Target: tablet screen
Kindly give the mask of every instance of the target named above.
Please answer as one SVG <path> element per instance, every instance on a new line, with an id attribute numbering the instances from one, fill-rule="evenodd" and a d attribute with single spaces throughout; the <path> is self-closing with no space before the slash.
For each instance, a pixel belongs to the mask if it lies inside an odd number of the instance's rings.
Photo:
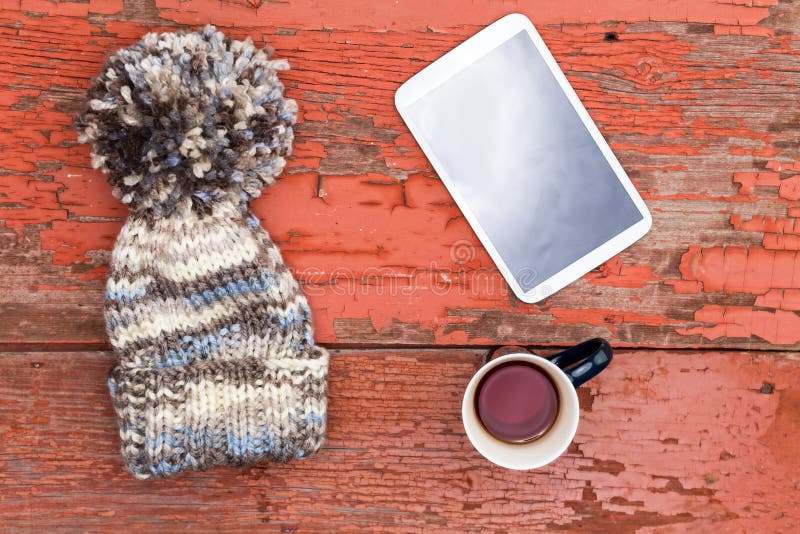
<path id="1" fill-rule="evenodd" d="M 641 220 L 642 216 L 526 32 L 522 31 L 409 105 L 408 114 L 446 171 L 451 183 L 476 218 L 523 290 L 528 291 Z"/>

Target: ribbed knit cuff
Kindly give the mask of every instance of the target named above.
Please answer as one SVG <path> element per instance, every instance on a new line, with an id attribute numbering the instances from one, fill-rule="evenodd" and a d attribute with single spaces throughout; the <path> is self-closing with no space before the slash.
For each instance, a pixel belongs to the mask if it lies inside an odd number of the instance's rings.
<path id="1" fill-rule="evenodd" d="M 111 371 L 109 385 L 118 419 L 122 453 L 129 470 L 139 479 L 148 479 L 171 476 L 183 470 L 204 470 L 217 465 L 247 465 L 264 460 L 283 462 L 310 454 L 321 447 L 325 429 L 328 356 L 324 349 L 313 347 L 304 353 L 279 359 L 204 360 L 166 368 L 127 368 L 117 365 Z"/>

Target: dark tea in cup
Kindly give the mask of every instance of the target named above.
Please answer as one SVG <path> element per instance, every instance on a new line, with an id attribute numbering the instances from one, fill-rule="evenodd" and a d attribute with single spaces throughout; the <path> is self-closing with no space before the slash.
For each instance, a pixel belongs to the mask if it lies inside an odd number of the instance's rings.
<path id="1" fill-rule="evenodd" d="M 490 370 L 480 381 L 477 387 L 475 397 L 475 408 L 479 421 L 491 435 L 503 441 L 513 443 L 522 443 L 534 440 L 542 436 L 552 427 L 559 410 L 559 402 L 557 390 L 549 376 L 534 364 L 526 361 L 509 361 Z"/>
<path id="2" fill-rule="evenodd" d="M 462 419 L 467 437 L 479 453 L 498 466 L 518 470 L 536 469 L 552 462 L 567 450 L 578 429 L 580 407 L 576 388 L 601 372 L 610 364 L 613 352 L 607 341 L 596 337 L 546 358 L 532 353 L 524 347 L 500 347 L 490 359 L 480 367 L 467 384 L 462 402 Z"/>

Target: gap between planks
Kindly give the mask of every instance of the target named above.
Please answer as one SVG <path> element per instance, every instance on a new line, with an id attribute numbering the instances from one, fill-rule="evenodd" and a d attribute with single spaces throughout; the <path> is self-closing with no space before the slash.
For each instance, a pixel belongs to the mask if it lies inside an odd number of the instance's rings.
<path id="1" fill-rule="evenodd" d="M 545 345 L 539 344 L 516 344 L 512 343 L 480 344 L 410 344 L 392 343 L 319 343 L 317 344 L 331 351 L 339 350 L 356 351 L 402 351 L 406 350 L 455 351 L 490 351 L 502 346 L 520 346 L 537 353 L 567 349 L 574 345 L 560 344 Z M 745 348 L 734 346 L 672 346 L 644 345 L 612 343 L 612 348 L 617 351 L 655 352 L 666 351 L 677 353 L 743 353 L 779 353 L 788 354 L 798 352 L 790 348 L 781 348 L 759 347 Z M 113 352 L 112 347 L 106 343 L 0 343 L 0 358 L 4 354 L 33 353 L 60 353 Z M 576 339 L 576 344 L 586 339 Z"/>

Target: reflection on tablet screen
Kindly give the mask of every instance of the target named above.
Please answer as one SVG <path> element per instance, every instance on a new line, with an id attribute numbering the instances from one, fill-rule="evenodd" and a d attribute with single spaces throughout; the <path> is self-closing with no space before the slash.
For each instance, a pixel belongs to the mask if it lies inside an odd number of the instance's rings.
<path id="1" fill-rule="evenodd" d="M 454 187 L 463 198 L 523 289 L 527 291 L 641 220 L 642 216 L 525 31 L 516 35 L 413 103 L 409 109 L 409 115 L 445 169 Z"/>

